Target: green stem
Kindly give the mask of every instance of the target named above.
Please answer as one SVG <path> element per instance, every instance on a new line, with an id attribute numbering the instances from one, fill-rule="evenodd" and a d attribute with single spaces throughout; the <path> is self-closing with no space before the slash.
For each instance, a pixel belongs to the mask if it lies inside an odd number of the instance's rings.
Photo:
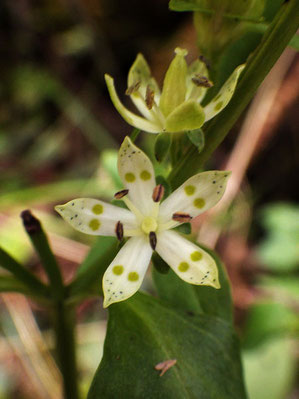
<path id="1" fill-rule="evenodd" d="M 56 339 L 56 350 L 58 358 L 58 361 L 63 378 L 64 390 L 64 399 L 79 399 L 78 388 L 78 379 L 76 362 L 74 330 L 75 326 L 75 312 L 73 307 L 68 306 L 62 301 L 58 301 L 54 307 L 54 327 Z"/>
<path id="2" fill-rule="evenodd" d="M 198 172 L 211 155 L 224 139 L 240 115 L 255 93 L 257 89 L 277 60 L 297 30 L 299 23 L 299 4 L 298 0 L 290 0 L 281 7 L 281 8 L 265 34 L 262 41 L 251 56 L 249 60 L 232 99 L 226 108 L 215 118 L 208 124 L 205 130 L 205 135 L 206 141 L 204 150 L 199 154 L 194 146 L 190 146 L 185 156 L 175 166 L 169 176 L 170 182 L 174 189 L 181 184 L 190 176 Z"/>
<path id="3" fill-rule="evenodd" d="M 49 294 L 49 288 L 30 272 L 21 265 L 17 261 L 1 248 L 0 249 L 0 265 L 5 269 L 14 275 L 17 279 L 19 281 L 26 285 L 33 294 L 39 295 L 47 298 Z"/>
<path id="4" fill-rule="evenodd" d="M 139 135 L 141 131 L 139 130 L 141 129 L 135 128 L 134 128 L 130 136 L 131 141 L 134 142 L 135 142 L 135 141 Z"/>
<path id="5" fill-rule="evenodd" d="M 191 4 L 191 3 L 187 5 L 182 4 L 181 7 L 179 4 L 175 6 L 174 2 L 170 2 L 169 8 L 172 10 L 180 12 L 191 11 L 195 12 L 199 12 L 213 17 L 217 12 L 216 10 L 213 10 L 202 7 L 200 5 L 196 4 Z M 265 23 L 265 21 L 263 17 L 262 17 L 258 19 L 253 17 L 248 17 L 237 14 L 227 13 L 223 13 L 222 17 L 225 18 L 229 19 L 233 19 L 235 21 L 239 21 L 257 24 Z"/>
<path id="6" fill-rule="evenodd" d="M 45 233 L 44 232 L 38 219 L 33 216 L 30 211 L 27 210 L 22 212 L 21 217 L 22 217 L 25 229 L 28 234 L 33 245 L 38 254 L 42 264 L 46 272 L 49 279 L 51 291 L 54 299 L 61 300 L 64 296 L 64 287 L 61 273 L 58 265 L 50 247 Z"/>
<path id="7" fill-rule="evenodd" d="M 49 278 L 52 296 L 54 325 L 54 329 L 56 338 L 56 348 L 59 364 L 63 379 L 65 399 L 78 399 L 77 376 L 77 372 L 75 352 L 75 341 L 74 337 L 75 317 L 74 308 L 65 304 L 65 288 L 63 282 L 61 273 L 55 258 L 52 252 L 45 234 L 38 219 L 33 216 L 30 211 L 27 210 L 22 212 L 21 216 L 26 230 L 34 247 L 39 255 L 42 264 Z"/>

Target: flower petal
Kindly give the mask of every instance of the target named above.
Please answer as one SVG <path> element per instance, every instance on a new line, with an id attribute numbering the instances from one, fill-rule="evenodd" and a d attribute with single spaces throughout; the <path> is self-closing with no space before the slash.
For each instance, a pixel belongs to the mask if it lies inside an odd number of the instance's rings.
<path id="1" fill-rule="evenodd" d="M 241 64 L 243 65 L 238 66 L 231 75 L 221 88 L 219 92 L 209 104 L 204 107 L 204 110 L 206 117 L 205 121 L 208 121 L 224 109 L 231 99 L 234 93 L 237 83 L 239 77 L 241 73 L 245 67 L 245 64 Z"/>
<path id="2" fill-rule="evenodd" d="M 173 132 L 171 133 L 189 130 L 193 130 L 201 127 L 205 120 L 205 114 L 202 107 L 198 104 L 196 100 L 187 100 L 180 105 L 171 112 L 166 119 L 166 123 L 165 127 L 167 132 Z"/>
<path id="3" fill-rule="evenodd" d="M 115 230 L 117 222 L 120 221 L 123 225 L 125 234 L 128 229 L 132 230 L 137 228 L 136 218 L 134 214 L 127 210 L 95 199 L 85 198 L 78 198 L 80 199 L 75 199 L 63 205 L 56 206 L 55 209 L 72 227 L 81 232 L 93 235 L 99 235 L 112 236 L 116 235 Z"/>
<path id="4" fill-rule="evenodd" d="M 174 231 L 169 230 L 159 233 L 157 236 L 157 243 L 156 250 L 161 257 L 173 270 L 180 278 L 189 283 L 199 285 L 208 285 L 218 289 L 220 286 L 218 278 L 218 270 L 214 259 L 205 251 L 196 245 L 184 238 L 179 234 Z"/>
<path id="5" fill-rule="evenodd" d="M 152 133 L 158 133 L 162 130 L 161 126 L 157 124 L 146 119 L 136 115 L 127 109 L 121 102 L 116 92 L 114 84 L 114 79 L 110 75 L 106 74 L 105 78 L 108 90 L 112 101 L 115 107 L 128 124 L 144 131 Z"/>
<path id="6" fill-rule="evenodd" d="M 155 204 L 152 198 L 153 191 L 156 185 L 154 171 L 152 163 L 145 153 L 133 144 L 129 137 L 126 137 L 121 146 L 118 155 L 118 171 L 124 185 L 129 191 L 128 196 L 135 205 L 145 216 L 150 215 Z"/>
<path id="7" fill-rule="evenodd" d="M 160 206 L 160 222 L 165 223 L 171 220 L 173 214 L 179 212 L 186 213 L 193 217 L 195 217 L 212 207 L 221 199 L 225 191 L 228 178 L 230 176 L 230 172 L 222 171 L 206 171 L 198 174 L 190 178 L 170 195 Z"/>
<path id="8" fill-rule="evenodd" d="M 158 85 L 155 79 L 151 76 L 151 72 L 149 66 L 146 61 L 142 54 L 139 53 L 136 58 L 129 72 L 128 77 L 128 89 L 134 85 L 139 82 L 141 83 L 137 92 L 133 92 L 130 96 L 135 105 L 142 114 L 148 119 L 156 121 L 156 115 L 153 111 L 148 109 L 146 105 L 144 100 L 146 96 L 147 86 L 149 85 L 154 92 L 154 96 L 156 103 L 159 103 L 160 95 L 160 90 Z"/>
<path id="9" fill-rule="evenodd" d="M 196 86 L 192 79 L 198 75 L 203 76 L 207 78 L 209 77 L 208 70 L 205 63 L 197 59 L 189 65 L 188 69 L 187 80 L 187 88 L 186 99 L 194 99 L 198 102 L 200 103 L 203 98 L 206 94 L 207 88 L 203 87 L 200 87 Z"/>
<path id="10" fill-rule="evenodd" d="M 159 105 L 161 110 L 165 117 L 166 117 L 178 106 L 185 101 L 186 91 L 186 87 L 187 65 L 185 58 L 187 54 L 187 50 L 176 48 L 175 51 L 176 54 L 169 67 L 167 71 L 164 79 L 162 92 Z"/>
<path id="11" fill-rule="evenodd" d="M 152 250 L 145 236 L 144 236 L 130 238 L 127 242 L 121 249 L 107 269 L 103 277 L 104 307 L 108 307 L 111 303 L 122 301 L 132 296 L 140 287 L 142 282 L 151 258 Z"/>

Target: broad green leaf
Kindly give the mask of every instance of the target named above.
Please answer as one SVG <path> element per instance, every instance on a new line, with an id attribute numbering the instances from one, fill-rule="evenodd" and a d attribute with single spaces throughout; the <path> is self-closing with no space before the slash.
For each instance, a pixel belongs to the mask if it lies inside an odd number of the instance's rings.
<path id="1" fill-rule="evenodd" d="M 184 281 L 177 277 L 175 273 L 171 271 L 166 275 L 162 275 L 154 270 L 153 275 L 154 280 L 158 293 L 159 297 L 175 307 L 198 314 L 200 313 L 204 313 L 222 318 L 232 323 L 233 316 L 232 313 L 232 304 L 230 292 L 230 286 L 224 267 L 219 259 L 214 252 L 204 247 L 201 247 L 205 250 L 213 257 L 216 262 L 219 272 L 219 281 L 222 289 L 217 290 L 211 287 L 197 286 L 186 283 Z"/>
<path id="2" fill-rule="evenodd" d="M 87 399 L 97 399 L 101 398 L 110 399 L 120 398 L 137 399 L 163 399 L 167 398 L 176 399 L 198 398 L 203 399 L 242 399 L 246 398 L 239 355 L 238 341 L 229 325 L 221 319 L 205 315 L 194 316 L 168 307 L 163 303 L 152 297 L 139 293 L 127 301 L 113 305 L 109 308 L 110 314 L 107 335 L 104 347 L 104 356 L 94 378 L 89 394 Z M 174 359 L 178 362 L 162 376 L 155 366 L 159 363 L 170 359 Z"/>
<path id="3" fill-rule="evenodd" d="M 202 129 L 195 129 L 197 130 L 192 130 L 187 132 L 188 137 L 191 142 L 197 147 L 199 153 L 203 150 L 205 143 L 204 133 L 203 133 Z"/>
<path id="4" fill-rule="evenodd" d="M 181 233 L 182 234 L 191 234 L 192 230 L 191 224 L 189 223 L 184 223 L 174 228 L 174 230 L 175 230 Z"/>
<path id="5" fill-rule="evenodd" d="M 168 264 L 155 252 L 154 252 L 152 256 L 152 261 L 153 265 L 158 273 L 167 274 L 170 270 L 170 268 Z"/>
<path id="6" fill-rule="evenodd" d="M 155 147 L 154 152 L 155 150 L 155 156 L 158 162 L 162 162 L 164 160 L 168 153 L 171 145 L 172 139 L 172 137 L 170 133 L 160 133 L 157 137 L 155 143 Z"/>

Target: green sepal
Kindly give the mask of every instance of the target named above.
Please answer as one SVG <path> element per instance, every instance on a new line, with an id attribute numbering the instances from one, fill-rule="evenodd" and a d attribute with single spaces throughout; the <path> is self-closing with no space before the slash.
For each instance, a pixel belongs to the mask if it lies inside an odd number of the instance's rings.
<path id="1" fill-rule="evenodd" d="M 187 53 L 187 51 L 182 49 L 177 48 L 175 51 L 176 55 L 169 67 L 166 73 L 159 105 L 161 110 L 165 117 L 166 117 L 177 107 L 184 102 L 186 95 L 186 86 L 187 68 L 188 70 L 187 64 L 185 60 L 185 56 Z"/>
<path id="2" fill-rule="evenodd" d="M 153 265 L 157 271 L 158 272 L 162 274 L 166 274 L 169 272 L 170 268 L 168 264 L 156 253 L 154 252 L 152 257 L 152 261 Z"/>
<path id="3" fill-rule="evenodd" d="M 128 209 L 124 202 L 120 200 L 114 199 L 112 201 L 111 199 L 111 204 L 119 207 L 124 209 Z"/>
<path id="4" fill-rule="evenodd" d="M 184 223 L 174 228 L 174 230 L 175 230 L 182 234 L 191 234 L 192 228 L 190 223 Z"/>
<path id="5" fill-rule="evenodd" d="M 163 133 L 158 134 L 155 143 L 155 149 L 154 147 L 155 156 L 158 162 L 162 162 L 164 160 L 168 153 L 171 145 L 172 139 L 172 138 L 171 134 L 161 132 Z"/>
<path id="6" fill-rule="evenodd" d="M 199 153 L 203 150 L 205 143 L 205 139 L 204 134 L 202 129 L 194 129 L 196 130 L 187 131 L 187 135 L 189 139 L 197 148 Z"/>
<path id="7" fill-rule="evenodd" d="M 188 100 L 180 105 L 167 117 L 166 122 L 166 130 L 172 133 L 184 131 L 197 129 L 201 127 L 204 123 L 205 119 L 205 114 L 203 108 L 194 100 Z"/>

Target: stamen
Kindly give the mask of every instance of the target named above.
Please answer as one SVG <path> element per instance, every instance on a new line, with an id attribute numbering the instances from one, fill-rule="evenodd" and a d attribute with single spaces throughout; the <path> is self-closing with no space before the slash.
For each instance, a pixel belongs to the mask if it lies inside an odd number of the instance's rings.
<path id="1" fill-rule="evenodd" d="M 133 84 L 129 87 L 127 89 L 125 93 L 126 95 L 130 95 L 135 92 L 137 92 L 140 87 L 141 83 L 141 81 L 137 81 L 137 82 Z"/>
<path id="2" fill-rule="evenodd" d="M 150 245 L 153 250 L 155 250 L 157 243 L 157 237 L 155 232 L 150 232 L 149 235 L 149 239 Z"/>
<path id="3" fill-rule="evenodd" d="M 205 56 L 201 55 L 199 57 L 200 61 L 201 61 L 206 65 L 207 69 L 210 69 L 211 66 L 209 61 Z"/>
<path id="4" fill-rule="evenodd" d="M 147 85 L 146 91 L 145 102 L 148 109 L 151 110 L 154 104 L 154 92 L 150 86 L 151 85 Z"/>
<path id="5" fill-rule="evenodd" d="M 213 83 L 206 77 L 199 74 L 196 74 L 191 80 L 196 86 L 201 87 L 209 88 L 213 86 Z"/>
<path id="6" fill-rule="evenodd" d="M 172 215 L 172 219 L 175 221 L 182 223 L 186 223 L 191 221 L 192 220 L 192 216 L 186 213 L 181 212 L 177 212 Z"/>
<path id="7" fill-rule="evenodd" d="M 118 192 L 114 194 L 114 198 L 117 199 L 121 199 L 128 194 L 129 190 L 128 189 L 124 189 L 120 191 L 118 191 Z"/>
<path id="8" fill-rule="evenodd" d="M 163 198 L 165 190 L 163 185 L 161 184 L 160 184 L 156 186 L 153 191 L 152 198 L 154 202 L 160 202 Z"/>
<path id="9" fill-rule="evenodd" d="M 115 232 L 118 240 L 120 241 L 122 240 L 124 235 L 123 230 L 123 224 L 119 221 L 118 221 L 115 228 Z"/>

